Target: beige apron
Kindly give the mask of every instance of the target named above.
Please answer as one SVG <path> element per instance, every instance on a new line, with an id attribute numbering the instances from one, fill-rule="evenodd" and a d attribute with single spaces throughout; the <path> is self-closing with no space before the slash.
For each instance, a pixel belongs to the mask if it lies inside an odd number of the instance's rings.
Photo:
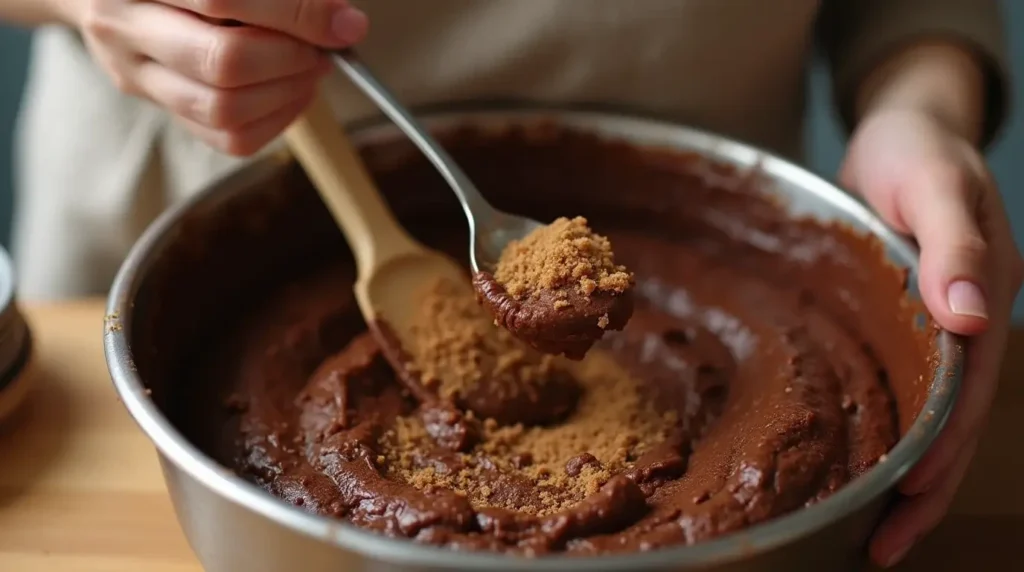
<path id="1" fill-rule="evenodd" d="M 365 60 L 410 105 L 489 99 L 523 98 L 545 102 L 597 102 L 638 108 L 737 137 L 797 158 L 800 154 L 806 73 L 819 17 L 827 18 L 823 36 L 840 98 L 846 97 L 862 72 L 889 50 L 922 33 L 950 34 L 972 43 L 1001 70 L 1005 51 L 996 0 L 848 0 L 822 3 L 812 0 L 565 0 L 357 0 L 371 18 L 371 34 L 361 49 Z M 18 133 L 14 254 L 22 297 L 43 299 L 105 293 L 123 257 L 141 232 L 163 208 L 194 193 L 210 181 L 246 162 L 219 154 L 194 139 L 155 105 L 119 94 L 92 61 L 76 34 L 64 28 L 45 28 L 36 35 L 30 78 Z M 338 119 L 347 120 L 374 115 L 372 106 L 340 78 L 334 78 Z"/>

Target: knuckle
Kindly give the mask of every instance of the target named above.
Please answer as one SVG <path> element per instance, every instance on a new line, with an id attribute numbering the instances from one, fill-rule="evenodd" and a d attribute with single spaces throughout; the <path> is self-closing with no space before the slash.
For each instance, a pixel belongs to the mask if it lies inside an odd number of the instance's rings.
<path id="1" fill-rule="evenodd" d="M 247 157 L 256 153 L 260 147 L 259 142 L 254 140 L 251 136 L 241 131 L 227 131 L 225 135 L 223 148 L 222 150 L 231 155 L 239 157 Z"/>
<path id="2" fill-rule="evenodd" d="M 240 124 L 240 111 L 239 98 L 237 94 L 231 91 L 222 90 L 215 93 L 209 98 L 205 112 L 205 120 L 208 125 L 217 129 L 226 129 L 236 127 Z"/>
<path id="3" fill-rule="evenodd" d="M 119 69 L 115 69 L 108 73 L 114 86 L 117 90 L 128 95 L 138 95 L 138 90 L 136 84 L 124 70 Z"/>
<path id="4" fill-rule="evenodd" d="M 199 72 L 201 80 L 218 87 L 233 87 L 238 81 L 244 66 L 246 45 L 237 35 L 232 33 L 226 28 L 211 35 L 203 48 L 199 58 Z"/>
<path id="5" fill-rule="evenodd" d="M 206 126 L 209 123 L 207 119 L 211 105 L 211 96 L 206 90 L 190 91 L 176 94 L 170 98 L 167 105 L 170 110 L 177 115 L 195 123 Z"/>
<path id="6" fill-rule="evenodd" d="M 127 95 L 138 96 L 142 94 L 137 76 L 138 68 L 112 57 L 104 57 L 99 59 L 101 60 L 103 69 L 105 70 L 114 88 Z"/>
<path id="7" fill-rule="evenodd" d="M 297 29 L 301 29 L 310 22 L 316 20 L 314 13 L 314 2 L 307 0 L 297 0 L 293 2 L 293 7 L 291 13 L 291 19 L 290 23 Z"/>
<path id="8" fill-rule="evenodd" d="M 110 16 L 107 11 L 103 2 L 97 1 L 88 1 L 81 9 L 79 20 L 79 27 L 83 34 L 102 42 L 107 42 L 116 38 L 119 32 L 116 19 Z"/>
<path id="9" fill-rule="evenodd" d="M 174 102 L 173 111 L 184 118 L 204 126 L 216 129 L 221 128 L 218 124 L 222 121 L 225 107 L 221 93 L 213 89 L 203 89 L 181 94 Z"/>
<path id="10" fill-rule="evenodd" d="M 957 242 L 957 248 L 965 254 L 980 257 L 985 255 L 988 249 L 988 244 L 984 237 L 977 231 L 970 231 L 964 233 Z"/>

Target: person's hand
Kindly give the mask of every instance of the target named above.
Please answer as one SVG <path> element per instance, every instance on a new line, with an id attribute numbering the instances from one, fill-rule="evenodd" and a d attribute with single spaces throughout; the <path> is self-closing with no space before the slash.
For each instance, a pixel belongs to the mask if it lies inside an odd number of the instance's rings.
<path id="1" fill-rule="evenodd" d="M 236 155 L 249 155 L 261 149 L 287 127 L 311 101 L 320 79 L 329 69 L 328 60 L 318 48 L 342 48 L 360 41 L 368 29 L 367 16 L 344 0 L 165 0 L 141 2 L 133 0 L 83 0 L 70 18 L 80 31 L 91 53 L 122 91 L 149 99 L 170 111 L 195 135 L 221 151 Z M 217 25 L 229 21 L 243 23 L 239 26 Z"/>
<path id="2" fill-rule="evenodd" d="M 946 329 L 969 337 L 965 377 L 955 410 L 943 431 L 926 456 L 901 483 L 902 500 L 876 532 L 870 547 L 872 559 L 885 567 L 899 562 L 915 542 L 939 523 L 946 512 L 973 455 L 995 392 L 999 368 L 1006 341 L 1013 301 L 1021 285 L 1022 264 L 1000 196 L 979 152 L 966 140 L 924 111 L 891 108 L 868 116 L 859 124 L 840 172 L 840 182 L 862 195 L 894 229 L 914 236 L 921 249 L 919 284 L 924 302 L 937 322 Z"/>

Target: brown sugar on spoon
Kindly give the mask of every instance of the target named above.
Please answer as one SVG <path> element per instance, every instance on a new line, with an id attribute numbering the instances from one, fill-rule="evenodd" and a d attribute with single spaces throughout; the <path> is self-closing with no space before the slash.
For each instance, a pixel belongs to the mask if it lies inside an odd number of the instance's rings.
<path id="1" fill-rule="evenodd" d="M 623 266 L 616 264 L 609 239 L 593 232 L 584 217 L 566 218 L 562 217 L 519 240 L 510 242 L 502 253 L 494 273 L 480 272 L 473 277 L 479 301 L 494 315 L 495 322 L 540 351 L 579 360 L 609 330 L 622 330 L 632 315 L 634 277 Z"/>

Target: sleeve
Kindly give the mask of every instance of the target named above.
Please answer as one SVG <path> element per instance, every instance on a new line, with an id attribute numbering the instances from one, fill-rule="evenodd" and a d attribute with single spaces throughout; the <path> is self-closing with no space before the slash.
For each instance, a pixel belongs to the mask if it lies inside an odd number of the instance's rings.
<path id="1" fill-rule="evenodd" d="M 857 87 L 866 74 L 889 54 L 912 42 L 926 38 L 943 38 L 961 42 L 976 54 L 983 66 L 986 79 L 986 99 L 982 146 L 993 140 L 1008 114 L 1011 88 L 1005 33 L 999 0 L 825 0 L 817 25 L 817 40 L 831 70 L 835 102 L 842 119 L 848 129 L 852 129 L 854 99 Z"/>

